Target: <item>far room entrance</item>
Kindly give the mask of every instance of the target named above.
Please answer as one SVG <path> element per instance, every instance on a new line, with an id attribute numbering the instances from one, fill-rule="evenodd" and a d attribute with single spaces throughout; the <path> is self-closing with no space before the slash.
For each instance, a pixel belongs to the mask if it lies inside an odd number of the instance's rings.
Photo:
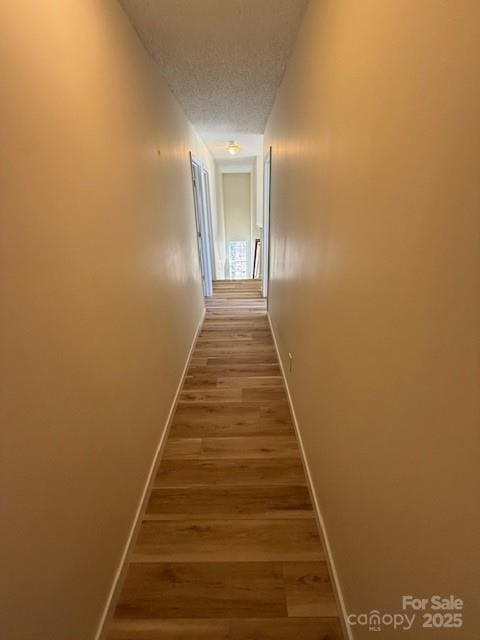
<path id="1" fill-rule="evenodd" d="M 223 139 L 204 137 L 212 156 L 208 174 L 202 163 L 193 158 L 192 168 L 199 240 L 199 251 L 206 298 L 211 295 L 213 282 L 227 280 L 257 280 L 265 297 L 267 293 L 268 267 L 268 250 L 270 163 L 270 152 L 265 154 L 262 134 L 231 134 Z"/>

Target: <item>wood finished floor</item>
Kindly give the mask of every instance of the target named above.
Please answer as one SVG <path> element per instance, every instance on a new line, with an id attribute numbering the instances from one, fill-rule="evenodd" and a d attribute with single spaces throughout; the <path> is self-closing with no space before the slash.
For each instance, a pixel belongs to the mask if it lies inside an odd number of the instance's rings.
<path id="1" fill-rule="evenodd" d="M 108 640 L 326 640 L 339 640 L 342 636 L 330 580 L 313 513 L 280 370 L 258 281 L 226 281 L 214 283 L 214 296 L 207 300 L 206 317 L 192 357 L 161 463 L 151 491 L 134 550 L 130 555 L 126 576 L 107 636 Z"/>

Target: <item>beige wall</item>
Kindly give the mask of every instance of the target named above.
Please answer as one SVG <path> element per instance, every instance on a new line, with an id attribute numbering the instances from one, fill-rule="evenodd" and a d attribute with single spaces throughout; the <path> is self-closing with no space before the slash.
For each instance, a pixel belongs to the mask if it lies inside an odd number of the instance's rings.
<path id="1" fill-rule="evenodd" d="M 209 163 L 211 159 L 155 71 L 120 7 L 112 0 L 44 0 L 0 1 L 0 100 L 1 332 L 2 427 L 1 432 L 1 636 L 10 640 L 92 640 L 188 353 L 203 307 L 196 243 L 188 149 Z"/>
<path id="2" fill-rule="evenodd" d="M 480 470 L 478 373 L 480 320 L 479 300 L 480 162 L 480 4 L 475 0 L 424 0 L 420 2 L 386 2 L 382 0 L 312 0 L 267 127 L 266 145 L 272 144 L 272 234 L 270 311 L 283 359 L 289 350 L 293 355 L 293 371 L 288 377 L 314 482 L 348 610 L 357 613 L 375 608 L 393 613 L 401 609 L 401 595 L 455 594 L 466 601 L 463 629 L 442 632 L 416 628 L 415 639 L 444 637 L 470 640 L 478 635 L 480 522 L 478 494 Z M 382 638 L 403 638 L 404 632 L 383 631 Z M 372 633 L 355 631 L 355 638 L 370 637 Z"/>
<path id="3" fill-rule="evenodd" d="M 231 241 L 247 241 L 247 265 L 248 271 L 250 266 L 251 237 L 252 233 L 251 206 L 252 199 L 251 184 L 251 175 L 248 173 L 224 173 L 222 176 L 223 192 L 223 206 L 225 225 L 225 240 L 227 248 L 227 263 L 228 261 L 228 243 Z M 228 275 L 228 264 L 227 266 L 227 277 Z"/>
<path id="4" fill-rule="evenodd" d="M 255 170 L 255 189 L 256 197 L 255 195 L 256 207 L 256 225 L 257 229 L 263 229 L 263 182 L 264 178 L 263 174 L 264 162 L 264 157 L 261 155 L 257 155 L 255 162 L 256 165 Z"/>

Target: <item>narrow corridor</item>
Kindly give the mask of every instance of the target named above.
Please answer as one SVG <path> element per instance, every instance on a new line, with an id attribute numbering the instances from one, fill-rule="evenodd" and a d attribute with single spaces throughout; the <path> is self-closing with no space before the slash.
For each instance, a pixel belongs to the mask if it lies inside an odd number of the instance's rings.
<path id="1" fill-rule="evenodd" d="M 0 567 L 0 640 L 479 640 L 480 601 L 480 384 L 480 0 L 0 0 L 0 257 Z"/>
<path id="2" fill-rule="evenodd" d="M 108 636 L 108 640 L 206 640 L 333 640 L 341 637 L 336 607 L 288 406 L 287 398 L 266 313 L 266 302 L 261 296 L 259 281 L 226 281 L 214 283 L 214 296 L 207 301 L 206 316 L 191 362 L 158 472 L 150 496 Z"/>

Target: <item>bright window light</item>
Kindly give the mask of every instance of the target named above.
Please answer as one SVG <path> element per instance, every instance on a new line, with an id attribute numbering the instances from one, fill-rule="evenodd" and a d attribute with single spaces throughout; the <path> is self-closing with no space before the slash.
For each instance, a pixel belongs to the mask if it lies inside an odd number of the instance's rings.
<path id="1" fill-rule="evenodd" d="M 229 275 L 229 279 L 247 279 L 247 241 L 228 241 L 228 255 Z"/>

